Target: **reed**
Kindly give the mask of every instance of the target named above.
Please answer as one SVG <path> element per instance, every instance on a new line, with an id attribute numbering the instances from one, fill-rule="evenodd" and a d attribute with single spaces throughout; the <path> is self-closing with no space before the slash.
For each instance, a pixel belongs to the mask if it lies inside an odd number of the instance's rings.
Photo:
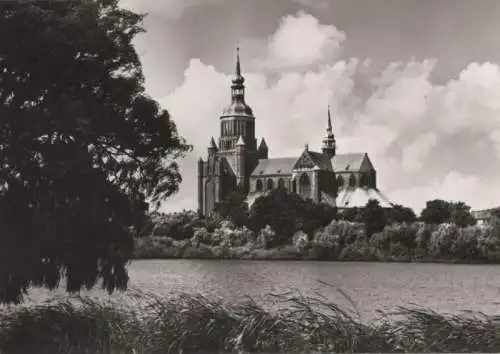
<path id="1" fill-rule="evenodd" d="M 319 296 L 306 297 L 296 293 L 269 295 L 268 299 L 274 303 L 271 309 L 262 306 L 249 297 L 240 303 L 228 304 L 221 300 L 199 295 L 179 294 L 175 296 L 165 297 L 136 292 L 124 296 L 119 300 L 99 300 L 77 297 L 36 306 L 15 309 L 0 313 L 0 353 L 7 353 L 132 353 L 205 353 L 284 352 L 288 353 L 327 352 L 500 352 L 500 318 L 474 313 L 466 313 L 460 316 L 447 316 L 419 308 L 402 308 L 396 313 L 381 314 L 379 321 L 363 323 L 356 312 L 343 309 Z"/>

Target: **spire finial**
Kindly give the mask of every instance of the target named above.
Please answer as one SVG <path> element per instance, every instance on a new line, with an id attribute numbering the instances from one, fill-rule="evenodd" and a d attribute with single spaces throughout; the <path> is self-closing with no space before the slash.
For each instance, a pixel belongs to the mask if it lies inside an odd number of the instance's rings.
<path id="1" fill-rule="evenodd" d="M 238 77 L 241 76 L 240 58 L 239 53 L 240 49 L 239 44 L 239 42 L 237 42 L 236 53 L 237 51 L 236 73 L 237 78 Z"/>
<path id="2" fill-rule="evenodd" d="M 331 113 L 330 115 L 330 105 L 328 105 L 328 115 L 327 128 L 327 132 L 330 133 L 332 132 Z"/>

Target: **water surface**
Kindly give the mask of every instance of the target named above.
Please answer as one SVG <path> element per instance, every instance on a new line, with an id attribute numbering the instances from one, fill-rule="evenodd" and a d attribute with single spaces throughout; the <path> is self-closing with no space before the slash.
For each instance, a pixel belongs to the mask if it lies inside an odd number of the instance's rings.
<path id="1" fill-rule="evenodd" d="M 312 295 L 318 292 L 328 299 L 336 302 L 346 308 L 352 305 L 337 289 L 347 294 L 355 304 L 364 319 L 372 319 L 376 314 L 376 309 L 387 311 L 395 310 L 399 306 L 418 305 L 444 313 L 456 313 L 462 310 L 482 311 L 488 314 L 500 314 L 500 267 L 493 265 L 473 265 L 398 263 L 286 261 L 257 261 L 243 260 L 239 261 L 217 260 L 138 260 L 132 262 L 129 271 L 131 280 L 129 288 L 162 295 L 166 295 L 179 292 L 196 293 L 222 298 L 231 302 L 244 300 L 245 295 L 264 302 L 265 294 L 298 291 L 305 295 Z M 47 291 L 34 288 L 30 293 L 30 300 L 37 303 L 54 295 Z M 93 290 L 83 294 L 100 297 L 108 297 L 103 291 Z"/>

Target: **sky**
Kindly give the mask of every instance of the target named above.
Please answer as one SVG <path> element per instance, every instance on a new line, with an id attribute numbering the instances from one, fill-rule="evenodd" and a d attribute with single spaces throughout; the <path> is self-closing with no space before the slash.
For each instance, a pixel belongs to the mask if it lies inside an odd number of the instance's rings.
<path id="1" fill-rule="evenodd" d="M 378 188 L 393 202 L 409 206 L 419 213 L 427 200 L 440 199 L 466 202 L 475 210 L 500 205 L 500 119 L 500 22 L 497 17 L 500 7 L 499 0 L 132 0 L 120 0 L 120 6 L 149 15 L 144 20 L 145 33 L 139 35 L 134 42 L 143 64 L 147 92 L 169 111 L 181 134 L 195 149 L 179 162 L 183 179 L 179 192 L 164 203 L 161 210 L 166 212 L 197 208 L 196 160 L 200 157 L 205 158 L 210 136 L 218 137 L 220 113 L 230 101 L 230 83 L 235 65 L 235 48 L 239 42 L 242 68 L 246 81 L 246 100 L 256 115 L 256 134 L 266 139 L 271 157 L 298 156 L 308 143 L 311 150 L 320 151 L 322 140 L 326 133 L 327 106 L 330 105 L 338 153 L 367 152 L 376 168 Z"/>

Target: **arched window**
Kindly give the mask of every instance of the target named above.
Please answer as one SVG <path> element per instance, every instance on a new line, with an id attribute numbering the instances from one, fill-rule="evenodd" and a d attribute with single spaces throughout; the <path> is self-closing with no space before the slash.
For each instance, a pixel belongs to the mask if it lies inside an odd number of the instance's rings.
<path id="1" fill-rule="evenodd" d="M 263 189 L 263 184 L 261 180 L 259 178 L 256 182 L 256 190 L 257 192 L 261 192 Z"/>
<path id="2" fill-rule="evenodd" d="M 272 179 L 268 179 L 267 182 L 267 190 L 272 190 L 274 186 L 274 184 Z"/>
<path id="3" fill-rule="evenodd" d="M 278 181 L 278 188 L 285 188 L 285 183 L 283 178 L 279 178 Z"/>
<path id="4" fill-rule="evenodd" d="M 293 193 L 297 193 L 297 186 L 295 178 L 292 182 L 292 191 Z"/>
<path id="5" fill-rule="evenodd" d="M 311 196 L 311 183 L 309 178 L 307 174 L 302 174 L 299 180 L 299 185 L 300 193 L 303 197 L 310 198 Z"/>
<path id="6" fill-rule="evenodd" d="M 337 178 L 337 185 L 339 188 L 344 186 L 344 179 L 340 174 Z"/>
<path id="7" fill-rule="evenodd" d="M 349 178 L 349 186 L 351 187 L 355 187 L 356 185 L 356 179 L 354 175 L 352 173 Z"/>

